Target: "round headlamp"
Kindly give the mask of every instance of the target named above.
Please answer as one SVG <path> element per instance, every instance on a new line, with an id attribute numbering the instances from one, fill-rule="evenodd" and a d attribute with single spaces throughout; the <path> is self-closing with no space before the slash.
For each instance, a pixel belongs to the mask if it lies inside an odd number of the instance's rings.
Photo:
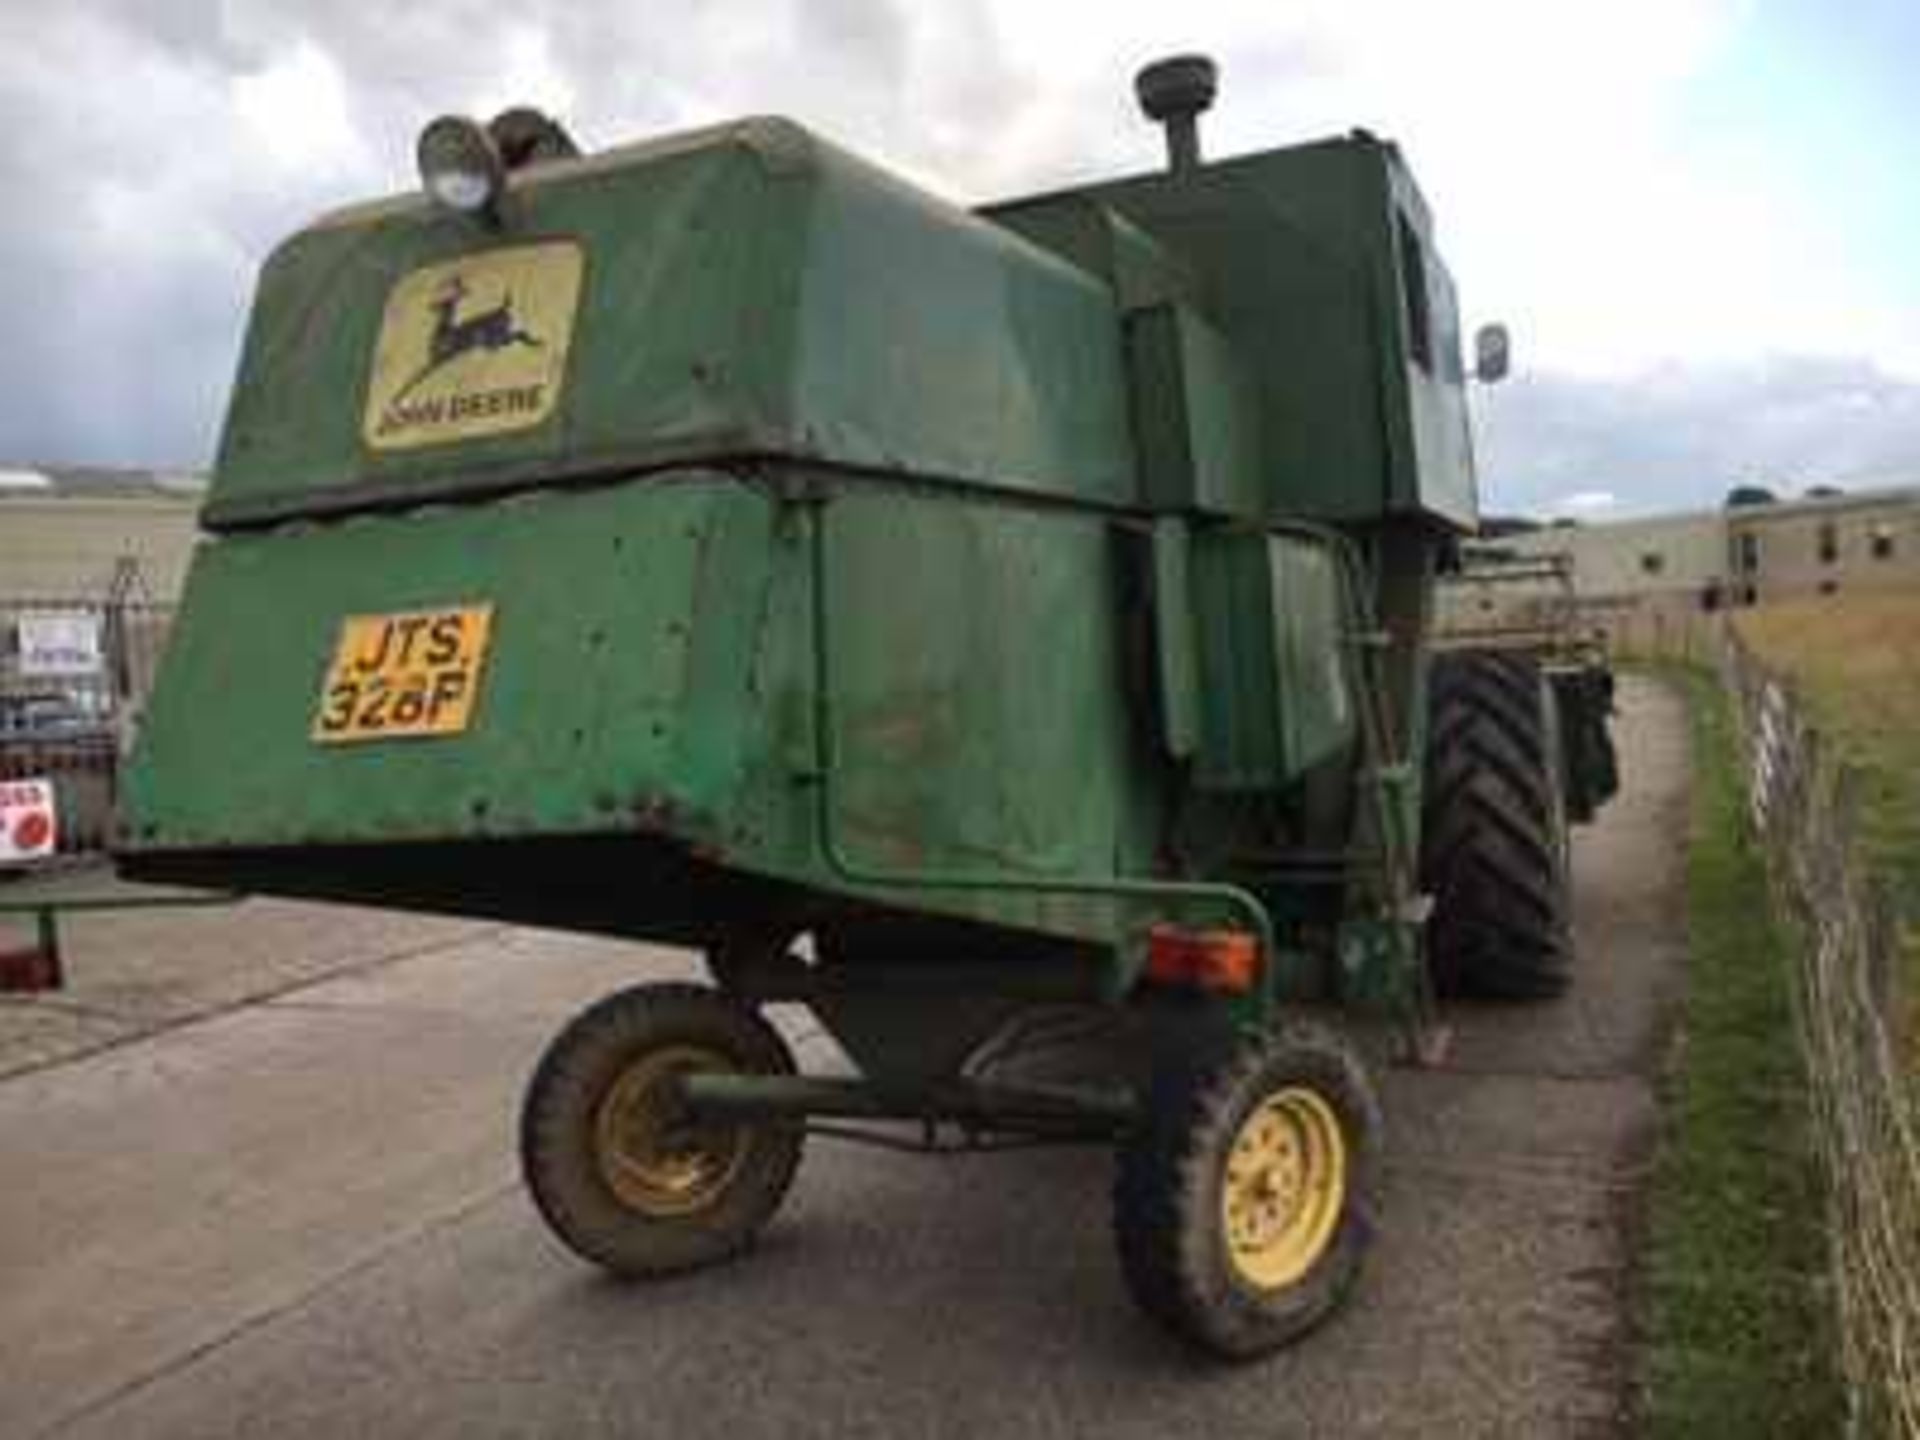
<path id="1" fill-rule="evenodd" d="M 491 215 L 504 186 L 505 166 L 489 131 L 473 120 L 458 116 L 444 116 L 430 122 L 421 133 L 417 146 L 417 160 L 424 188 L 433 201 L 462 215 Z"/>

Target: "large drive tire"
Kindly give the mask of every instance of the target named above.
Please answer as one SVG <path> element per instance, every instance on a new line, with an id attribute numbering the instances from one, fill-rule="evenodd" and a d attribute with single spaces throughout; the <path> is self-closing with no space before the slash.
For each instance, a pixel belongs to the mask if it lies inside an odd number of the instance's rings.
<path id="1" fill-rule="evenodd" d="M 804 1131 L 792 1121 L 699 1125 L 682 1113 L 674 1078 L 696 1070 L 792 1075 L 794 1063 L 785 1042 L 755 1011 L 701 986 L 657 983 L 626 990 L 599 1002 L 572 1021 L 546 1051 L 527 1090 L 521 1119 L 521 1156 L 525 1181 L 539 1209 L 558 1237 L 579 1255 L 625 1277 L 650 1277 L 710 1265 L 745 1249 L 779 1206 L 796 1174 Z"/>
<path id="2" fill-rule="evenodd" d="M 1296 1021 L 1212 1053 L 1175 1057 L 1155 1068 L 1145 1112 L 1121 1144 L 1114 1193 L 1114 1219 L 1119 1258 L 1129 1290 L 1144 1311 L 1189 1344 L 1215 1357 L 1239 1361 L 1269 1353 L 1307 1332 L 1334 1311 L 1357 1275 L 1375 1226 L 1382 1121 L 1376 1097 L 1352 1048 L 1322 1025 Z"/>
<path id="3" fill-rule="evenodd" d="M 1442 994 L 1508 999 L 1543 998 L 1561 993 L 1569 982 L 1572 957 L 1567 822 L 1558 722 L 1552 689 L 1530 658 L 1465 650 L 1435 657 L 1432 668 L 1422 856 L 1423 885 L 1435 902 L 1427 930 L 1427 958 L 1436 987 Z"/>

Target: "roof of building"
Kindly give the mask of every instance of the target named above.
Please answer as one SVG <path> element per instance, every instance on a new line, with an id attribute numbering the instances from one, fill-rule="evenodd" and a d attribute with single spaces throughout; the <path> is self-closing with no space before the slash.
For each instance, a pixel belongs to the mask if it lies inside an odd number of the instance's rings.
<path id="1" fill-rule="evenodd" d="M 206 475 L 188 471 L 56 465 L 17 465 L 0 462 L 0 504 L 10 500 L 81 499 L 129 499 L 170 500 L 192 505 L 204 498 Z"/>
<path id="2" fill-rule="evenodd" d="M 1590 534 L 1629 533 L 1705 522 L 1758 520 L 1890 505 L 1920 504 L 1920 485 L 1898 485 L 1837 491 L 1830 494 L 1785 497 L 1766 502 L 1580 521 L 1572 524 L 1550 523 L 1499 537 L 1540 545 L 1555 538 Z"/>
<path id="3" fill-rule="evenodd" d="M 1784 497 L 1768 502 L 1731 507 L 1725 512 L 1733 519 L 1762 519 L 1780 516 L 1792 516 L 1893 504 L 1920 504 L 1920 484 L 1852 490 L 1838 490 L 1830 494 Z"/>

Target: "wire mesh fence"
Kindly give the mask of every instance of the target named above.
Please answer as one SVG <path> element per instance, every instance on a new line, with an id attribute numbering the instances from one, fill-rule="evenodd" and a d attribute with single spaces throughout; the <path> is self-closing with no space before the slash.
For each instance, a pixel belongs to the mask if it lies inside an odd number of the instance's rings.
<path id="1" fill-rule="evenodd" d="M 57 812 L 56 841 L 59 854 L 83 854 L 104 849 L 110 840 L 119 764 L 131 742 L 163 648 L 172 613 L 171 606 L 132 600 L 61 600 L 22 598 L 0 600 L 0 781 L 46 780 L 52 783 Z"/>
<path id="2" fill-rule="evenodd" d="M 1685 660 L 1716 670 L 1737 710 L 1753 832 L 1764 851 L 1774 907 L 1795 935 L 1795 1037 L 1804 1057 L 1825 1193 L 1830 1267 L 1851 1435 L 1920 1438 L 1920 1092 L 1901 1018 L 1908 1013 L 1901 924 L 1887 889 L 1862 861 L 1858 776 L 1823 740 L 1787 681 L 1758 658 L 1723 616 L 1654 616 L 1615 630 L 1621 651 L 1632 657 Z"/>
<path id="3" fill-rule="evenodd" d="M 1899 1046 L 1903 983 L 1899 927 L 1887 892 L 1861 864 L 1856 775 L 1830 755 L 1786 683 L 1758 660 L 1731 627 L 1719 627 L 1715 645 L 1720 672 L 1739 709 L 1747 752 L 1753 825 L 1766 851 L 1775 904 L 1796 931 L 1798 956 L 1796 1021 L 1809 1079 L 1815 1134 L 1826 1184 L 1832 1278 L 1853 1434 L 1920 1437 L 1920 1094 Z"/>

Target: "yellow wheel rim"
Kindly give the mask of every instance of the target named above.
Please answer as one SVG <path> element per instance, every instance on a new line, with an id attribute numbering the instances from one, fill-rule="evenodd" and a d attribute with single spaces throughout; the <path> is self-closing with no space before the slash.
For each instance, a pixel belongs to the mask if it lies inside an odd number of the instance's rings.
<path id="1" fill-rule="evenodd" d="M 1230 1266 L 1241 1281 L 1259 1291 L 1275 1291 L 1298 1282 L 1325 1252 L 1334 1237 L 1345 1203 L 1347 1183 L 1347 1144 L 1337 1115 L 1321 1096 L 1306 1088 L 1290 1087 L 1267 1096 L 1243 1121 L 1228 1152 L 1221 1199 L 1223 1229 Z"/>
<path id="2" fill-rule="evenodd" d="M 687 1118 L 675 1082 L 685 1074 L 735 1069 L 723 1054 L 700 1046 L 663 1047 L 639 1058 L 617 1077 L 596 1110 L 593 1132 L 595 1155 L 603 1179 L 622 1204 L 651 1218 L 666 1219 L 694 1215 L 718 1202 L 744 1164 L 749 1148 L 749 1133 L 741 1126 L 701 1125 Z"/>

